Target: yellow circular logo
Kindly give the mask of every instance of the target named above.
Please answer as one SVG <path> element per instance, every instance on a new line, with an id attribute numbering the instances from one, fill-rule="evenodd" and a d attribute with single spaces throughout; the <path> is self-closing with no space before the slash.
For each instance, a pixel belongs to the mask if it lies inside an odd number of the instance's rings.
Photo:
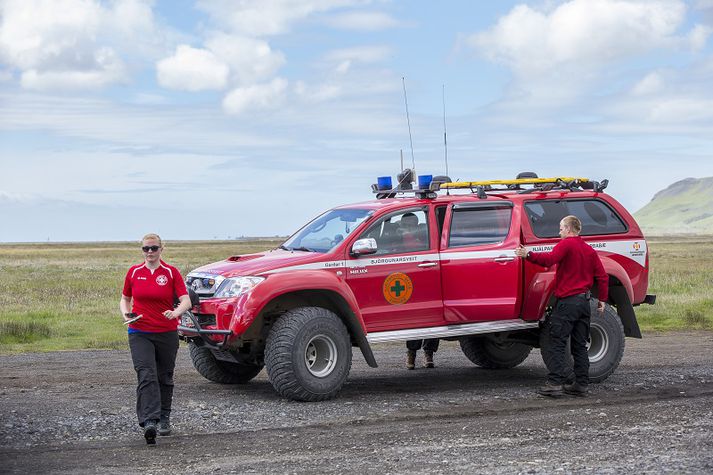
<path id="1" fill-rule="evenodd" d="M 386 300 L 391 304 L 402 304 L 407 302 L 411 297 L 413 290 L 413 285 L 411 280 L 405 273 L 393 273 L 386 278 L 383 285 L 383 294 Z"/>

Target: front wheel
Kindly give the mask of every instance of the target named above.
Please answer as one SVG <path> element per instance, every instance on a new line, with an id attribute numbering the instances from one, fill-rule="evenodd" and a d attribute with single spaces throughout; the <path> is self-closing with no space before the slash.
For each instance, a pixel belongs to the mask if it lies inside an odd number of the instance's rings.
<path id="1" fill-rule="evenodd" d="M 320 401 L 335 397 L 344 383 L 351 368 L 352 352 L 350 337 L 345 325 L 335 313 L 320 307 L 298 307 L 283 314 L 272 327 L 268 336 L 265 349 L 265 363 L 268 375 L 274 387 L 279 394 L 290 399 L 302 401 Z"/>
<path id="2" fill-rule="evenodd" d="M 603 314 L 597 314 L 598 299 L 591 299 L 590 304 L 591 315 L 590 336 L 590 342 L 588 346 L 588 352 L 590 365 L 589 374 L 590 382 L 595 383 L 602 382 L 616 370 L 623 356 L 625 345 L 625 337 L 623 325 L 619 315 L 607 304 Z M 540 336 L 541 349 L 549 346 L 550 336 L 546 325 Z M 573 362 L 568 341 L 566 349 L 565 360 L 569 368 L 573 368 Z M 550 356 L 548 352 L 542 351 L 543 360 L 546 366 L 550 367 Z"/>
<path id="3" fill-rule="evenodd" d="M 189 342 L 189 353 L 194 366 L 202 376 L 211 381 L 224 384 L 244 384 L 248 382 L 258 375 L 262 369 L 263 365 L 246 364 L 229 362 L 216 359 L 209 348 Z"/>

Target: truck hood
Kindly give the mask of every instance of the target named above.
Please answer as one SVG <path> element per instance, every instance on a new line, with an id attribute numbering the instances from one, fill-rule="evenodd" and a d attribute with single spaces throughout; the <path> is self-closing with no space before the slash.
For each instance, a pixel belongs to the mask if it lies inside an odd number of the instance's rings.
<path id="1" fill-rule="evenodd" d="M 226 278 L 241 276 L 254 276 L 283 268 L 336 259 L 327 257 L 329 254 L 302 251 L 288 251 L 280 249 L 276 249 L 260 253 L 232 256 L 225 260 L 205 265 L 193 270 L 192 273 L 202 273 L 222 276 Z"/>

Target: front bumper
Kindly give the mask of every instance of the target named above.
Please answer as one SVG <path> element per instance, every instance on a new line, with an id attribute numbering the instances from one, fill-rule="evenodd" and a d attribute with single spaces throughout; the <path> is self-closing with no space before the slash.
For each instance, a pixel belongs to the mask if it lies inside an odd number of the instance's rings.
<path id="1" fill-rule="evenodd" d="M 228 339 L 234 333 L 230 330 L 210 329 L 204 329 L 193 313 L 189 310 L 182 315 L 180 324 L 177 329 L 180 337 L 187 339 L 200 337 L 207 346 L 218 349 L 221 349 L 225 346 Z M 222 341 L 217 341 L 213 336 L 222 336 Z"/>

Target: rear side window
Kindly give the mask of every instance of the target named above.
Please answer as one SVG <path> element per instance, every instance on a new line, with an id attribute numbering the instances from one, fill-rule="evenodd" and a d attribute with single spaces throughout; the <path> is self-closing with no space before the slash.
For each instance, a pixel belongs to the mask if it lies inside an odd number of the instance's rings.
<path id="1" fill-rule="evenodd" d="M 591 199 L 593 200 L 560 200 L 529 202 L 525 204 L 525 209 L 533 231 L 537 237 L 548 238 L 559 236 L 559 223 L 564 216 L 571 215 L 577 216 L 582 223 L 581 236 L 611 234 L 623 233 L 627 231 L 627 227 L 619 215 L 603 201 Z"/>
<path id="2" fill-rule="evenodd" d="M 453 209 L 448 247 L 459 247 L 497 243 L 501 242 L 507 237 L 510 227 L 512 207 L 496 207 L 488 208 L 480 207 L 476 208 Z"/>

